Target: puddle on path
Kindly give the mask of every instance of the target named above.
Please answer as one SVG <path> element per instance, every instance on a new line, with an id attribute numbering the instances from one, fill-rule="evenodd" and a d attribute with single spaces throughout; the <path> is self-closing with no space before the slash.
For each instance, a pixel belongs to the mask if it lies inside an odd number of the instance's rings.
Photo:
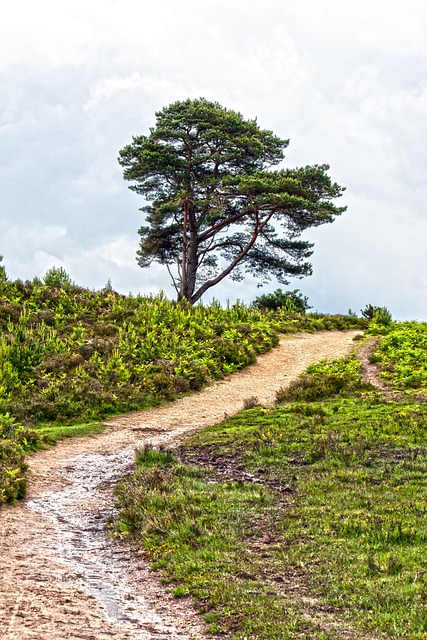
<path id="1" fill-rule="evenodd" d="M 133 559 L 128 551 L 116 547 L 107 537 L 106 523 L 112 512 L 111 488 L 115 481 L 125 474 L 134 458 L 134 450 L 127 449 L 119 452 L 106 454 L 92 453 L 83 454 L 64 460 L 61 473 L 65 486 L 59 490 L 46 492 L 27 502 L 28 508 L 49 518 L 57 530 L 62 549 L 61 553 L 75 577 L 80 579 L 84 590 L 102 606 L 108 620 L 137 640 L 183 640 L 189 638 L 188 634 L 178 631 L 171 621 L 156 612 L 150 603 L 129 584 L 125 576 Z"/>

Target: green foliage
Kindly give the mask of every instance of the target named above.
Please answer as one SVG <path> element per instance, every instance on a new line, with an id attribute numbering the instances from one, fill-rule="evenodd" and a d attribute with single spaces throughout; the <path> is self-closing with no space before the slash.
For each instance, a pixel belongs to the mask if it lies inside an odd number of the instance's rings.
<path id="1" fill-rule="evenodd" d="M 361 309 L 362 316 L 366 319 L 370 321 L 374 321 L 378 324 L 389 325 L 392 320 L 392 316 L 390 311 L 385 307 L 381 307 L 368 304 L 363 311 Z"/>
<path id="2" fill-rule="evenodd" d="M 66 288 L 73 285 L 71 278 L 63 267 L 56 267 L 54 266 L 47 271 L 43 278 L 44 284 L 49 287 Z"/>
<path id="3" fill-rule="evenodd" d="M 298 289 L 284 292 L 280 289 L 278 289 L 272 293 L 259 295 L 253 302 L 252 306 L 259 309 L 271 309 L 275 310 L 281 308 L 288 312 L 295 312 L 304 314 L 310 307 L 308 303 L 308 298 L 301 293 Z"/>
<path id="4" fill-rule="evenodd" d="M 367 304 L 363 310 L 361 310 L 361 313 L 363 317 L 370 321 L 371 320 L 373 319 L 375 312 L 379 310 L 381 308 L 380 307 L 372 305 L 373 304 Z"/>
<path id="5" fill-rule="evenodd" d="M 21 421 L 71 423 L 96 421 L 109 414 L 149 407 L 174 398 L 180 393 L 200 388 L 213 379 L 219 379 L 254 361 L 257 353 L 265 352 L 277 343 L 278 336 L 271 324 L 258 312 L 237 304 L 224 309 L 215 302 L 210 307 L 171 304 L 163 295 L 144 297 L 123 296 L 106 289 L 96 293 L 71 284 L 60 274 L 63 287 L 53 286 L 39 282 L 5 282 L 1 284 L 0 327 L 2 334 L 0 341 L 0 411 L 9 412 Z"/>
<path id="6" fill-rule="evenodd" d="M 239 303 L 223 308 L 216 302 L 208 306 L 170 303 L 164 296 L 124 296 L 105 288 L 97 293 L 71 284 L 59 273 L 63 286 L 48 285 L 36 280 L 31 282 L 7 281 L 0 284 L 0 373 L 0 411 L 8 412 L 24 423 L 54 422 L 62 424 L 97 421 L 110 414 L 149 407 L 174 398 L 181 393 L 201 388 L 213 379 L 219 379 L 253 362 L 257 355 L 277 344 L 279 331 L 285 332 L 354 327 L 358 321 L 342 316 L 304 316 L 281 309 L 262 312 Z"/>
<path id="7" fill-rule="evenodd" d="M 295 381 L 285 388 L 280 389 L 277 393 L 277 402 L 281 403 L 297 401 L 309 402 L 327 399 L 339 395 L 350 395 L 361 390 L 372 390 L 371 386 L 363 382 L 361 377 L 362 363 L 354 356 L 332 361 L 324 360 L 311 366 Z"/>
<path id="8" fill-rule="evenodd" d="M 385 307 L 381 307 L 381 308 L 376 309 L 374 314 L 373 317 L 373 322 L 380 325 L 389 326 L 392 322 L 392 316 L 390 311 Z"/>
<path id="9" fill-rule="evenodd" d="M 376 308 L 372 319 L 369 324 L 368 331 L 369 335 L 378 336 L 387 335 L 392 329 L 393 325 L 392 318 L 391 314 L 387 308 L 383 307 L 381 308 Z"/>
<path id="10" fill-rule="evenodd" d="M 378 349 L 375 355 L 375 360 L 381 365 L 381 377 L 397 390 L 427 394 L 427 323 L 404 322 L 391 325 L 387 334 L 382 338 Z"/>
<path id="11" fill-rule="evenodd" d="M 334 206 L 332 201 L 342 195 L 343 189 L 329 178 L 327 164 L 272 171 L 271 167 L 281 162 L 288 142 L 259 127 L 256 120 L 245 120 L 241 114 L 201 98 L 194 100 L 178 101 L 156 113 L 156 124 L 147 136 L 137 136 L 120 153 L 119 162 L 124 168 L 124 178 L 132 182 L 131 188 L 151 203 L 143 208 L 147 224 L 139 229 L 141 239 L 138 259 L 140 266 L 147 267 L 154 261 L 167 266 L 179 299 L 185 298 L 193 304 L 210 288 L 227 276 L 241 280 L 245 271 L 267 282 L 273 275 L 281 283 L 288 284 L 287 277 L 310 275 L 312 266 L 305 260 L 312 254 L 312 243 L 297 239 L 307 228 L 331 222 L 346 209 Z M 170 269 L 176 269 L 175 277 Z"/>
<path id="12" fill-rule="evenodd" d="M 8 414 L 0 413 L 0 506 L 5 503 L 12 503 L 16 500 L 24 497 L 26 488 L 25 470 L 26 472 L 25 454 L 29 451 L 37 447 L 40 443 L 40 438 L 36 432 L 25 428 L 21 425 L 16 423 Z"/>
<path id="13" fill-rule="evenodd" d="M 113 293 L 114 291 L 110 278 L 108 278 L 108 279 L 102 290 L 107 293 Z"/>
<path id="14" fill-rule="evenodd" d="M 352 329 L 366 330 L 368 323 L 364 318 L 360 318 L 350 315 L 344 315 L 338 314 L 332 315 L 316 313 L 304 314 L 294 312 L 290 312 L 285 308 L 279 308 L 275 310 L 263 309 L 262 312 L 264 318 L 269 321 L 276 331 L 280 333 L 291 333 L 299 331 L 310 332 L 321 331 L 325 330 L 330 331 L 336 330 L 340 331 Z"/>

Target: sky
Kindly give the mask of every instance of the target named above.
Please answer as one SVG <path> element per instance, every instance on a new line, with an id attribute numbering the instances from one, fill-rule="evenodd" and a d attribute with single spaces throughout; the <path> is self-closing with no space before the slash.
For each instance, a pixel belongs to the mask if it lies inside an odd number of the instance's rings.
<path id="1" fill-rule="evenodd" d="M 289 289 L 300 289 L 315 310 L 326 313 L 360 312 L 368 303 L 389 308 L 395 318 L 427 320 L 427 3 L 423 0 L 197 0 L 37 0 L 15 0 L 3 8 L 0 26 L 0 253 L 10 279 L 41 277 L 49 268 L 62 266 L 76 283 L 99 290 L 110 280 L 114 289 L 124 293 L 154 293 L 163 289 L 171 299 L 174 294 L 167 273 L 158 264 L 143 270 L 137 265 L 138 229 L 144 222 L 141 197 L 129 190 L 117 160 L 119 150 L 155 125 L 155 112 L 177 100 L 204 97 L 239 112 L 283 138 L 290 139 L 284 166 L 329 163 L 331 178 L 347 189 L 337 204 L 349 209 L 332 223 L 306 232 L 303 237 L 315 243 L 312 277 L 290 281 Z M 260 290 L 255 279 L 247 278 L 242 282 L 224 281 L 204 296 L 249 302 L 257 296 L 283 286 L 274 281 Z"/>

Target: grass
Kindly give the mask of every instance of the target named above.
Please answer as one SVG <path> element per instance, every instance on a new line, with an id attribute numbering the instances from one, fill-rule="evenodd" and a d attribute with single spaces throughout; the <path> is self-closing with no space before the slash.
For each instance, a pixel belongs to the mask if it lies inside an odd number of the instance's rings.
<path id="1" fill-rule="evenodd" d="M 229 637 L 257 639 L 370 637 L 375 638 L 427 638 L 427 405 L 409 400 L 402 403 L 387 401 L 361 382 L 357 364 L 352 358 L 330 364 L 322 363 L 311 368 L 289 392 L 279 394 L 281 405 L 272 410 L 252 407 L 214 427 L 203 430 L 174 453 L 145 451 L 138 455 L 136 473 L 116 489 L 120 511 L 113 529 L 117 535 L 136 540 L 153 564 L 161 569 L 165 580 L 173 585 L 175 596 L 190 594 L 197 600 L 212 633 L 225 634 Z"/>
<path id="2" fill-rule="evenodd" d="M 405 391 L 410 393 L 427 394 L 427 323 L 408 322 L 394 323 L 380 343 L 379 347 L 372 360 L 380 364 L 382 369 L 382 378 L 398 391 Z"/>
<path id="3" fill-rule="evenodd" d="M 92 422 L 88 423 L 66 425 L 46 423 L 37 424 L 33 429 L 43 444 L 54 444 L 58 441 L 69 438 L 89 436 L 99 434 L 105 429 L 105 425 L 100 422 Z"/>
<path id="4" fill-rule="evenodd" d="M 17 422 L 8 414 L 0 414 L 0 506 L 5 503 L 12 504 L 24 497 L 26 493 L 26 474 L 27 468 L 26 457 L 29 453 L 54 445 L 58 441 L 66 438 L 88 436 L 102 432 L 106 426 L 99 422 L 82 424 L 65 425 L 40 424 L 30 429 Z"/>
<path id="5" fill-rule="evenodd" d="M 63 285 L 49 285 L 36 279 L 28 282 L 0 280 L 0 412 L 7 412 L 26 425 L 44 423 L 69 424 L 98 421 L 112 414 L 148 408 L 173 399 L 184 393 L 199 389 L 214 379 L 220 379 L 254 362 L 257 355 L 267 351 L 279 342 L 278 332 L 310 331 L 359 327 L 367 324 L 364 320 L 348 316 L 333 316 L 305 315 L 282 310 L 264 312 L 238 303 L 223 308 L 215 301 L 208 305 L 190 306 L 184 302 L 175 304 L 162 296 L 124 296 L 110 290 L 92 291 L 76 286 L 61 274 Z"/>
<path id="6" fill-rule="evenodd" d="M 41 282 L 37 277 L 30 281 L 8 280 L 3 272 L 0 276 L 0 413 L 37 432 L 34 436 L 40 446 L 64 438 L 98 432 L 102 429 L 100 421 L 111 415 L 154 407 L 200 388 L 254 362 L 258 354 L 266 352 L 279 342 L 278 331 L 288 332 L 363 327 L 367 322 L 352 316 L 307 316 L 282 310 L 265 312 L 239 303 L 223 307 L 217 302 L 192 307 L 185 303 L 175 304 L 160 294 L 156 296 L 123 296 L 107 288 L 100 291 L 92 291 L 75 285 L 63 269 L 52 268 Z M 7 470 L 0 476 L 0 492 L 4 490 L 11 500 L 23 496 L 25 464 L 22 457 L 25 452 L 16 438 L 1 442 L 4 438 L 0 429 L 0 441 Z"/>

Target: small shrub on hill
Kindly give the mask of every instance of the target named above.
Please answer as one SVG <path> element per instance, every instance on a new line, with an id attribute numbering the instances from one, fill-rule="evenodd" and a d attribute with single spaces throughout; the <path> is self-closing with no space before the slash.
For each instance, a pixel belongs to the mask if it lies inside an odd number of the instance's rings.
<path id="1" fill-rule="evenodd" d="M 381 365 L 381 377 L 398 390 L 413 391 L 420 393 L 427 394 L 427 323 L 408 322 L 392 323 L 386 335 L 382 338 L 377 351 L 374 355 L 374 360 Z"/>
<path id="2" fill-rule="evenodd" d="M 252 306 L 258 309 L 273 309 L 273 310 L 281 308 L 288 312 L 304 313 L 311 307 L 308 303 L 308 298 L 301 293 L 298 289 L 284 292 L 280 289 L 278 289 L 272 293 L 264 294 L 258 297 L 252 302 Z"/>
<path id="3" fill-rule="evenodd" d="M 365 390 L 372 390 L 372 386 L 364 383 L 361 377 L 362 364 L 356 357 L 352 356 L 344 359 L 330 361 L 324 360 L 311 366 L 295 381 L 285 388 L 280 389 L 276 396 L 278 404 L 296 401 L 310 402 L 323 400 L 339 395 L 348 395 Z"/>
<path id="4" fill-rule="evenodd" d="M 56 267 L 54 266 L 47 271 L 43 278 L 44 284 L 49 287 L 64 288 L 74 285 L 69 275 L 63 267 Z"/>
<path id="5" fill-rule="evenodd" d="M 9 415 L 0 413 L 0 506 L 4 503 L 12 503 L 16 500 L 24 497 L 26 489 L 25 470 L 26 472 L 25 454 L 29 451 L 35 448 L 40 444 L 40 440 L 36 432 L 25 428 L 21 425 L 17 424 Z"/>
<path id="6" fill-rule="evenodd" d="M 7 276 L 5 268 L 3 265 L 0 265 L 0 282 L 3 282 L 7 280 Z M 3 260 L 3 256 L 1 255 L 0 255 L 0 262 L 4 261 Z"/>

